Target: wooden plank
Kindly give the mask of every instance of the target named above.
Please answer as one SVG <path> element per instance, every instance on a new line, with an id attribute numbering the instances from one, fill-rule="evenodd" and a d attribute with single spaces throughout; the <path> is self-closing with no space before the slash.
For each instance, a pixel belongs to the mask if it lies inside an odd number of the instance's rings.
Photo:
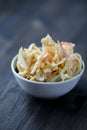
<path id="1" fill-rule="evenodd" d="M 62 130 L 75 129 L 79 128 L 79 129 L 83 128 L 83 130 L 87 128 L 86 121 L 87 123 L 86 114 L 86 102 L 87 97 L 85 92 L 77 88 L 85 86 L 86 82 L 86 71 L 83 76 L 83 78 L 79 84 L 78 83 L 78 87 L 71 92 L 65 96 L 57 100 L 52 101 L 48 101 L 38 100 L 33 98 L 23 91 L 19 86 L 13 77 L 10 68 L 10 63 L 13 56 L 17 53 L 20 46 L 26 47 L 32 42 L 36 42 L 39 47 L 40 45 L 40 39 L 44 36 L 49 32 L 55 39 L 59 38 L 59 40 L 71 40 L 76 43 L 78 51 L 81 52 L 87 65 L 86 54 L 87 49 L 86 44 L 87 40 L 86 36 L 87 32 L 86 30 L 87 24 L 86 25 L 87 20 L 86 11 L 87 11 L 86 4 L 85 0 L 80 2 L 76 1 L 72 1 L 67 0 L 67 2 L 54 0 L 54 1 L 46 0 L 48 1 L 37 3 L 31 2 L 30 4 L 27 0 L 23 6 L 23 2 L 19 8 L 13 9 L 5 18 L 1 20 L 0 25 L 1 30 L 0 31 L 0 60 L 2 61 L 0 64 L 0 130 L 10 130 L 8 129 L 17 130 L 23 129 L 36 130 L 53 129 L 57 130 L 58 129 Z M 36 9 L 33 11 L 34 7 Z M 72 6 L 69 5 L 72 4 Z M 32 15 L 31 13 L 32 10 Z"/>

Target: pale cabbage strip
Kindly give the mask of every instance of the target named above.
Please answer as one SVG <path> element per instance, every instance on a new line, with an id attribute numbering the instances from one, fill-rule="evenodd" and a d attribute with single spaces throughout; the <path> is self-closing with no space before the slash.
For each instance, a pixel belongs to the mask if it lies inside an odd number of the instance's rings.
<path id="1" fill-rule="evenodd" d="M 19 50 L 17 64 L 18 74 L 21 76 L 30 80 L 41 82 L 54 82 L 63 81 L 71 78 L 80 73 L 80 72 L 82 68 L 82 58 L 80 54 L 76 53 L 74 53 L 74 50 L 75 44 L 67 42 L 58 42 L 60 41 L 55 42 L 50 36 L 51 35 L 48 35 L 42 39 L 41 40 L 42 46 L 41 48 L 37 47 L 35 43 L 32 43 L 28 48 L 24 48 L 23 50 L 22 46 Z"/>

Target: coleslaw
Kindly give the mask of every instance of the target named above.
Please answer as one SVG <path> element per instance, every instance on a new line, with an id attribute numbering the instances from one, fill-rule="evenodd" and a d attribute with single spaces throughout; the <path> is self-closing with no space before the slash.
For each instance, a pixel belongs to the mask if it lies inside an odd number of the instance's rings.
<path id="1" fill-rule="evenodd" d="M 66 80 L 70 79 L 75 76 L 79 74 L 81 72 L 82 66 L 82 58 L 80 54 L 79 53 L 75 53 L 74 50 L 75 44 L 68 42 L 61 42 L 57 41 L 57 42 L 54 41 L 49 34 L 47 36 L 41 39 L 42 47 L 37 47 L 35 43 L 29 44 L 31 45 L 27 48 L 25 48 L 21 47 L 19 50 L 17 62 L 17 66 L 18 74 L 23 77 L 29 79 L 27 80 L 31 80 L 41 82 L 57 82 Z"/>

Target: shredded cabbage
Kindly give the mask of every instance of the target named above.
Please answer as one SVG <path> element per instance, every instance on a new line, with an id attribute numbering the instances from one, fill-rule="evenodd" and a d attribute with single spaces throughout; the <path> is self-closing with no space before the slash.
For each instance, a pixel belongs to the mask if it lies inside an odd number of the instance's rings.
<path id="1" fill-rule="evenodd" d="M 41 40 L 42 46 L 41 48 L 37 47 L 35 43 L 33 43 L 27 48 L 22 48 L 22 46 L 19 50 L 17 64 L 18 74 L 21 76 L 30 80 L 41 82 L 57 82 L 66 80 L 71 78 L 80 73 L 82 66 L 82 58 L 80 54 L 78 53 L 74 53 L 74 50 L 75 44 L 67 42 L 58 42 L 60 41 L 55 42 L 50 36 L 49 33 L 47 36 L 42 39 Z"/>

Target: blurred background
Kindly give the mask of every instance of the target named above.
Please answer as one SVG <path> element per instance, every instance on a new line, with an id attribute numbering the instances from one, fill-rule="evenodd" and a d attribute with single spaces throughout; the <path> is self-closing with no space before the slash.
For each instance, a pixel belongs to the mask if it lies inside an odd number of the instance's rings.
<path id="1" fill-rule="evenodd" d="M 87 0 L 0 0 L 0 60 L 3 56 L 7 56 L 8 62 L 8 64 L 7 61 L 2 63 L 1 66 L 1 73 L 3 73 L 2 68 L 3 68 L 3 64 L 7 64 L 9 66 L 13 56 L 18 53 L 20 46 L 27 47 L 33 42 L 34 42 L 39 46 L 41 46 L 40 39 L 48 34 L 52 36 L 54 40 L 67 41 L 73 42 L 76 43 L 76 50 L 81 53 L 87 65 L 87 61 L 85 57 L 87 56 L 87 45 L 86 47 L 87 39 Z M 9 67 L 7 68 L 10 69 Z"/>
<path id="2" fill-rule="evenodd" d="M 38 1 L 32 0 L 0 0 L 0 37 L 8 41 L 11 40 L 15 40 L 13 41 L 19 40 L 20 42 L 24 42 L 23 44 L 27 44 L 25 42 L 40 42 L 39 40 L 48 33 L 56 40 L 63 40 L 77 42 L 78 44 L 80 37 L 78 38 L 77 34 L 78 35 L 80 35 L 87 26 L 87 1 L 85 0 L 43 0 L 36 0 Z"/>
<path id="3" fill-rule="evenodd" d="M 11 61 L 13 57 L 17 54 L 20 46 L 27 47 L 33 42 L 35 42 L 37 46 L 41 46 L 40 40 L 49 33 L 55 41 L 59 40 L 60 41 L 66 41 L 75 42 L 76 46 L 75 50 L 81 54 L 85 63 L 85 67 L 87 64 L 87 0 L 0 0 L 0 130 L 22 130 L 26 129 L 37 130 L 45 130 L 43 129 L 50 130 L 57 130 L 55 129 L 68 130 L 87 130 L 87 73 L 87 67 L 85 69 L 85 71 L 80 81 L 75 89 L 71 92 L 62 98 L 56 101 L 50 102 L 41 102 L 36 100 L 23 91 L 14 78 L 11 69 Z"/>
<path id="4" fill-rule="evenodd" d="M 38 1 L 32 0 L 0 0 L 0 38 L 4 39 L 4 40 L 8 41 L 12 40 L 13 41 L 19 40 L 19 42 L 23 42 L 23 44 L 28 44 L 24 42 L 26 42 L 30 43 L 31 42 L 38 42 L 39 45 L 40 39 L 48 33 L 56 40 L 63 40 L 75 42 L 76 42 L 78 45 L 80 41 L 80 37 L 79 36 L 81 32 L 83 34 L 87 26 L 87 1 L 85 0 L 41 0 L 36 0 Z"/>

